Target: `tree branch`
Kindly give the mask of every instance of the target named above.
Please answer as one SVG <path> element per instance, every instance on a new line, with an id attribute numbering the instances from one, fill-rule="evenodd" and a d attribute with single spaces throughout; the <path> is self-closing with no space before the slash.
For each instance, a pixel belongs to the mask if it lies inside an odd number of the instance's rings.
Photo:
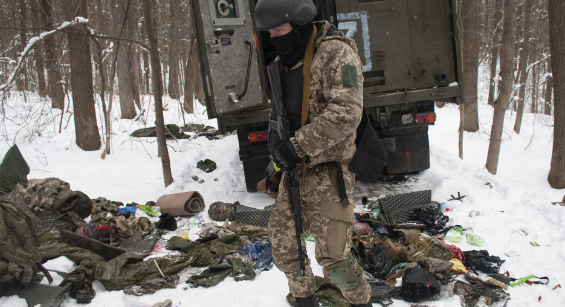
<path id="1" fill-rule="evenodd" d="M 27 45 L 22 53 L 18 59 L 17 64 L 14 70 L 8 79 L 6 83 L 0 86 L 0 91 L 5 90 L 11 86 L 14 82 L 18 72 L 22 68 L 23 61 L 37 41 L 42 40 L 46 37 L 53 34 L 58 31 L 67 28 L 81 24 L 88 24 L 89 20 L 82 17 L 77 17 L 72 21 L 68 22 L 68 21 L 64 22 L 56 29 L 49 31 L 41 33 L 41 34 L 30 39 Z"/>

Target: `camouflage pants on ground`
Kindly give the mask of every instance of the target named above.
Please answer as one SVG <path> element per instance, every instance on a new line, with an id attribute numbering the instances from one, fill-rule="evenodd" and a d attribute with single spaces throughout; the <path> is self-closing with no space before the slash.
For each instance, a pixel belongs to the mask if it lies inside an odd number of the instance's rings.
<path id="1" fill-rule="evenodd" d="M 342 164 L 348 197 L 351 204 L 345 208 L 341 203 L 338 194 L 335 169 L 331 166 L 321 165 L 306 170 L 304 185 L 301 189 L 302 205 L 303 239 L 311 234 L 315 239 L 315 256 L 318 263 L 322 266 L 327 267 L 340 261 L 348 260 L 351 254 L 352 223 L 354 222 L 352 193 L 354 185 L 354 174 L 347 172 L 347 164 Z M 316 291 L 314 276 L 310 267 L 310 259 L 306 259 L 306 276 L 300 276 L 298 263 L 297 244 L 295 234 L 294 218 L 290 211 L 288 201 L 288 195 L 281 182 L 278 195 L 269 223 L 269 236 L 273 246 L 273 255 L 276 266 L 286 274 L 291 294 L 295 297 L 307 297 Z M 369 301 L 371 293 L 370 287 L 363 275 L 358 281 L 357 287 L 349 290 L 342 290 L 343 296 L 353 304 L 363 304 Z M 306 252 L 305 243 L 302 250 Z"/>

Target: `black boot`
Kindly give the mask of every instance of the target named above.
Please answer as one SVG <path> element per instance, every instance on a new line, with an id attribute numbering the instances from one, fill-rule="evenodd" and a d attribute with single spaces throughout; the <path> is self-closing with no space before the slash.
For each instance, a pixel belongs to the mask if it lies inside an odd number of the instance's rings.
<path id="1" fill-rule="evenodd" d="M 304 298 L 296 298 L 296 307 L 319 307 L 318 301 L 316 296 L 317 295 L 313 294 L 309 296 Z"/>

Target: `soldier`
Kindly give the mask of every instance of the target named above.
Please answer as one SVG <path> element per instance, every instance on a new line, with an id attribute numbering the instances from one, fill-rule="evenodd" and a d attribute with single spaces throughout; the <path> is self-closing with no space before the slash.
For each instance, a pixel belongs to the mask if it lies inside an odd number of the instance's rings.
<path id="1" fill-rule="evenodd" d="M 356 150 L 356 129 L 361 120 L 363 107 L 362 66 L 354 40 L 347 38 L 331 24 L 325 21 L 312 22 L 317 10 L 311 0 L 258 0 L 254 13 L 258 30 L 270 32 L 270 42 L 276 47 L 278 56 L 275 61 L 280 61 L 284 67 L 281 76 L 282 95 L 292 137 L 287 140 L 279 140 L 270 133 L 269 144 L 274 164 L 286 171 L 301 169 L 301 189 L 303 237 L 314 235 L 316 244 L 315 255 L 317 262 L 325 268 L 328 276 L 341 290 L 345 298 L 354 306 L 373 306 L 370 302 L 371 291 L 362 271 L 351 251 L 352 224 L 354 220 L 352 194 L 356 175 L 348 171 L 348 165 Z M 300 274 L 293 216 L 290 211 L 287 192 L 281 183 L 269 224 L 269 236 L 273 246 L 273 254 L 276 266 L 286 274 L 291 294 L 296 298 L 297 306 L 318 306 L 314 276 L 310 267 L 310 260 L 306 258 L 306 268 L 304 276 Z M 304 57 L 310 38 L 314 35 L 314 55 L 311 63 L 308 120 L 301 128 Z M 276 119 L 276 108 L 272 107 L 271 119 Z M 305 169 L 300 167 L 302 158 L 306 158 Z"/>

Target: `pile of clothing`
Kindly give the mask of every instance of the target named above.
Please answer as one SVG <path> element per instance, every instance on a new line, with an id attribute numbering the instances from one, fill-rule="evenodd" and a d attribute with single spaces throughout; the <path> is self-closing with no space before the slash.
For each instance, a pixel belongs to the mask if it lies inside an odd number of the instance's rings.
<path id="1" fill-rule="evenodd" d="M 504 260 L 496 256 L 491 255 L 485 250 L 477 250 L 463 251 L 454 245 L 445 242 L 459 242 L 462 238 L 463 226 L 447 226 L 449 219 L 441 210 L 444 205 L 431 201 L 431 190 L 427 190 L 397 195 L 393 195 L 378 199 L 363 198 L 367 213 L 355 215 L 357 221 L 353 226 L 354 234 L 353 238 L 354 252 L 372 287 L 372 302 L 387 306 L 392 304 L 392 298 L 402 299 L 408 302 L 418 303 L 423 301 L 437 299 L 440 294 L 451 295 L 456 294 L 460 296 L 463 306 L 504 306 L 509 298 L 507 288 L 518 284 L 515 279 L 498 273 Z M 468 243 L 475 247 L 483 247 L 484 241 L 475 234 L 469 233 L 465 236 Z M 543 277 L 533 283 L 546 284 L 549 278 Z M 461 197 L 453 200 L 463 201 Z"/>
<path id="2" fill-rule="evenodd" d="M 177 288 L 181 271 L 188 267 L 201 267 L 206 269 L 190 277 L 187 282 L 191 287 L 215 285 L 230 274 L 235 280 L 252 280 L 257 271 L 270 269 L 272 265 L 272 256 L 266 228 L 233 222 L 225 227 L 210 223 L 199 225 L 201 239 L 192 241 L 187 237 L 177 236 L 177 221 L 196 220 L 199 213 L 205 209 L 204 199 L 197 191 L 165 195 L 155 202 L 124 204 L 101 197 L 92 199 L 82 192 L 71 190 L 69 183 L 57 178 L 37 179 L 28 180 L 29 168 L 16 145 L 9 150 L 0 166 L 0 190 L 3 194 L 0 198 L 0 297 L 14 288 L 26 287 L 32 290 L 45 278 L 52 282 L 51 273 L 42 266 L 46 261 L 63 256 L 76 263 L 76 268 L 68 273 L 56 272 L 65 278 L 58 286 L 65 289 L 80 303 L 89 303 L 96 294 L 91 284 L 95 280 L 100 281 L 107 290 L 122 290 L 127 294 L 140 295 L 153 293 L 161 288 Z M 157 247 L 164 245 L 170 250 L 164 255 L 155 251 Z M 172 236 L 168 241 L 162 238 Z"/>

